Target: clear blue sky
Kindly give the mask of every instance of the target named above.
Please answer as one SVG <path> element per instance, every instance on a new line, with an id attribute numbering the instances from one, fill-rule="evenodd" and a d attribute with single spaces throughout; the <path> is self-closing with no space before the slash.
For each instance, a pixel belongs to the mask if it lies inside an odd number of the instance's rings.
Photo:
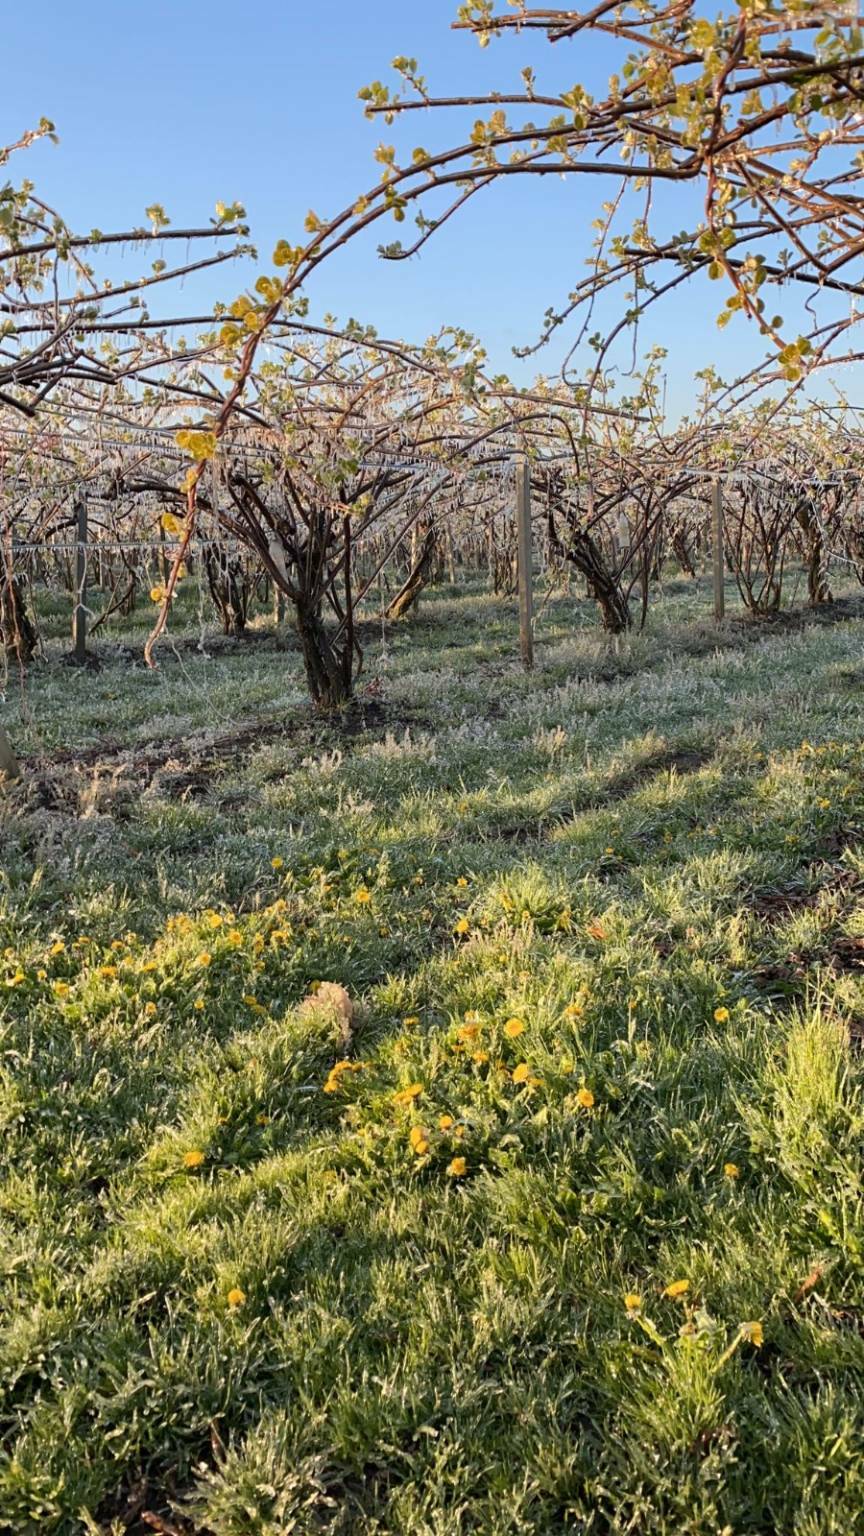
<path id="1" fill-rule="evenodd" d="M 56 122 L 60 147 L 43 143 L 13 160 L 11 174 L 32 176 L 39 190 L 76 227 L 111 229 L 142 224 L 144 206 L 159 200 L 177 225 L 207 222 L 217 199 L 243 201 L 265 266 L 277 238 L 298 239 L 307 209 L 332 214 L 378 178 L 372 151 L 381 139 L 400 145 L 458 143 L 465 120 L 416 113 L 405 126 L 366 121 L 356 91 L 373 78 L 389 79 L 389 61 L 398 53 L 417 57 L 434 91 L 453 95 L 472 89 L 519 89 L 519 69 L 533 62 L 540 82 L 566 90 L 578 80 L 600 90 L 612 66 L 611 45 L 549 47 L 542 38 L 501 40 L 482 52 L 467 34 L 450 31 L 457 0 L 330 0 L 325 4 L 238 5 L 235 0 L 42 0 L 35 41 L 33 12 L 8 0 L 3 13 L 4 80 L 0 108 L 0 142 L 7 142 L 45 114 Z M 612 185 L 512 178 L 433 238 L 420 260 L 384 264 L 374 252 L 379 236 L 346 252 L 323 271 L 310 295 L 316 308 L 371 323 L 382 333 L 420 340 L 445 321 L 479 333 L 495 366 L 526 382 L 538 371 L 554 369 L 561 355 L 557 345 L 526 365 L 513 362 L 510 347 L 534 339 L 545 307 L 562 301 L 583 268 L 599 203 Z M 669 345 L 670 407 L 687 408 L 695 369 L 711 360 L 730 377 L 758 352 L 742 321 L 719 334 L 713 321 L 721 299 L 705 284 L 666 307 L 642 337 Z M 207 307 L 214 297 L 232 298 L 251 274 L 223 268 L 217 276 L 189 282 L 182 305 Z M 690 214 L 669 206 L 675 229 L 684 226 Z M 386 240 L 403 232 L 387 225 Z"/>

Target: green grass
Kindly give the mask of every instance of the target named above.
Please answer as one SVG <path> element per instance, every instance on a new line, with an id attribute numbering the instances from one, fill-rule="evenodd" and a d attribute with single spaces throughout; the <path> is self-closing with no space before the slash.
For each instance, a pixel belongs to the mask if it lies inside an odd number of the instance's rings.
<path id="1" fill-rule="evenodd" d="M 864 890 L 864 622 L 712 630 L 706 589 L 672 583 L 643 635 L 605 643 L 587 603 L 556 597 L 540 615 L 537 672 L 526 677 L 515 660 L 515 605 L 475 593 L 430 595 L 416 619 L 368 639 L 363 716 L 323 723 L 309 715 L 292 646 L 265 638 L 208 657 L 180 644 L 153 674 L 108 652 L 98 674 L 61 667 L 59 635 L 22 692 L 10 678 L 3 720 L 32 764 L 28 782 L 0 803 L 0 1530 L 18 1533 L 145 1532 L 147 1511 L 185 1532 L 232 1536 L 325 1532 L 450 1536 L 572 1532 L 622 1536 L 850 1536 L 864 1509 L 864 1230 L 861 1183 Z M 317 980 L 343 982 L 359 1009 L 346 1056 L 360 1069 L 329 1074 L 347 1052 L 335 1015 L 304 1001 Z"/>

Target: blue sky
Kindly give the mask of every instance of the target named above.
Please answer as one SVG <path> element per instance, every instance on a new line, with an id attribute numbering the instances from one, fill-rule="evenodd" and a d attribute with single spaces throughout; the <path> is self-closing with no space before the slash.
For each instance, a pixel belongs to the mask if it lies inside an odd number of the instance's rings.
<path id="1" fill-rule="evenodd" d="M 73 225 L 109 229 L 142 224 L 144 206 L 159 200 L 177 225 L 207 222 L 217 199 L 244 201 L 265 270 L 277 238 L 299 239 L 307 209 L 332 214 L 378 178 L 372 154 L 378 141 L 431 146 L 459 142 L 466 120 L 416 113 L 404 127 L 365 120 L 356 92 L 373 78 L 387 79 L 394 54 L 417 56 L 433 90 L 453 95 L 473 89 L 519 89 L 519 68 L 534 63 L 540 85 L 602 87 L 613 65 L 612 44 L 550 46 L 538 37 L 502 40 L 482 51 L 468 35 L 450 30 L 457 0 L 328 0 L 326 6 L 283 0 L 282 6 L 244 7 L 231 0 L 106 0 L 42 0 L 37 43 L 30 8 L 6 3 L 3 23 L 6 66 L 0 103 L 0 142 L 7 142 L 44 114 L 56 121 L 61 145 L 39 144 L 11 164 L 15 178 L 27 174 Z M 511 178 L 434 237 L 419 260 L 384 264 L 374 252 L 380 235 L 345 252 L 322 270 L 310 295 L 316 310 L 373 323 L 381 333 L 420 340 L 444 322 L 462 325 L 480 335 L 494 365 L 524 382 L 559 363 L 560 345 L 525 364 L 514 363 L 510 348 L 535 338 L 546 306 L 562 301 L 583 268 L 605 183 Z M 702 285 L 665 308 L 642 337 L 669 346 L 669 404 L 675 412 L 693 399 L 692 374 L 711 360 L 730 377 L 759 351 L 742 321 L 718 333 L 719 285 Z M 184 309 L 234 297 L 250 274 L 223 268 L 218 274 L 191 280 L 182 299 Z M 678 229 L 693 215 L 668 201 L 666 211 Z M 404 232 L 388 225 L 386 240 Z"/>

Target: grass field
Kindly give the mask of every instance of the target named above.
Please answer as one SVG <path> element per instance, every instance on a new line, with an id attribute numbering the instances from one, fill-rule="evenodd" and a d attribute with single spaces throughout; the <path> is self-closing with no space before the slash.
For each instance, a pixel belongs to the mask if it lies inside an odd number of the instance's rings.
<path id="1" fill-rule="evenodd" d="M 438 593 L 386 637 L 371 629 L 360 707 L 330 724 L 310 715 L 293 649 L 264 631 L 208 657 L 195 650 L 195 625 L 154 675 L 107 648 L 100 672 L 73 671 L 54 658 L 8 688 L 3 718 L 30 767 L 26 784 L 0 800 L 0 1530 L 17 1533 L 173 1532 L 235 1536 L 322 1532 L 451 1536 L 573 1532 L 602 1536 L 852 1536 L 864 1519 L 864 1227 L 862 1199 L 864 984 L 864 607 L 852 602 L 829 623 L 705 626 L 708 593 L 672 583 L 645 633 L 610 646 L 584 600 L 555 598 L 540 617 L 537 671 L 526 677 L 514 658 L 515 606 L 477 593 Z M 351 1022 L 314 992 L 322 980 L 344 985 L 357 1010 Z"/>

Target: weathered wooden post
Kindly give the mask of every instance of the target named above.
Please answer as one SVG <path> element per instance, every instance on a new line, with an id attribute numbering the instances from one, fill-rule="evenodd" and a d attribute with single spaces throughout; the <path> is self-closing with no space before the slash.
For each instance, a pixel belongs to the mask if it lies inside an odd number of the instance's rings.
<path id="1" fill-rule="evenodd" d="M 723 621 L 725 614 L 725 567 L 724 526 L 722 492 L 722 480 L 717 476 L 712 483 L 712 549 L 714 596 L 714 617 L 718 623 Z"/>
<path id="2" fill-rule="evenodd" d="M 76 552 L 75 601 L 73 612 L 74 659 L 82 664 L 87 658 L 86 644 L 87 634 L 86 605 L 87 583 L 87 550 L 88 524 L 87 501 L 83 492 L 79 492 L 76 507 L 77 537 Z"/>
<path id="3" fill-rule="evenodd" d="M 533 612 L 532 549 L 530 490 L 530 471 L 527 459 L 523 454 L 516 459 L 516 501 L 520 636 L 522 662 L 527 670 L 533 669 L 533 636 L 532 632 Z"/>

